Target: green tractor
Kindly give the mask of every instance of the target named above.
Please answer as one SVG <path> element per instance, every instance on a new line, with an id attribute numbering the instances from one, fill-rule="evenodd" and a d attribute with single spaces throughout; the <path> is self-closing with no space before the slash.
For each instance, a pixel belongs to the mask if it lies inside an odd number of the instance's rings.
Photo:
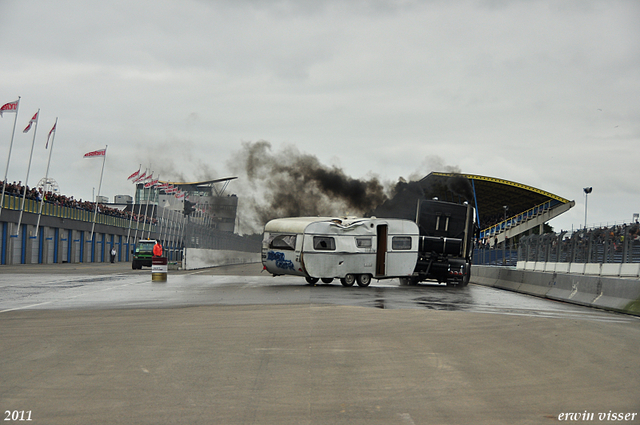
<path id="1" fill-rule="evenodd" d="M 132 251 L 133 256 L 132 265 L 132 269 L 142 269 L 142 266 L 152 267 L 153 249 L 156 243 L 156 240 L 139 240 L 135 247 Z"/>

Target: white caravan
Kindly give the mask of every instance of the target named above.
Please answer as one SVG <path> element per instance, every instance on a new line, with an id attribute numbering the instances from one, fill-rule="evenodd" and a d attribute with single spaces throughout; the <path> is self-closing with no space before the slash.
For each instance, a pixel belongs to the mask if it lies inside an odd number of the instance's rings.
<path id="1" fill-rule="evenodd" d="M 359 286 L 368 286 L 372 278 L 383 279 L 398 277 L 408 277 L 413 274 L 418 256 L 419 228 L 415 222 L 399 219 L 363 218 L 300 217 L 273 219 L 265 225 L 262 247 L 262 262 L 265 270 L 274 275 L 297 275 L 305 277 L 308 283 L 313 284 L 320 279 L 328 284 L 335 278 L 339 278 L 343 286 L 352 286 L 356 281 Z"/>

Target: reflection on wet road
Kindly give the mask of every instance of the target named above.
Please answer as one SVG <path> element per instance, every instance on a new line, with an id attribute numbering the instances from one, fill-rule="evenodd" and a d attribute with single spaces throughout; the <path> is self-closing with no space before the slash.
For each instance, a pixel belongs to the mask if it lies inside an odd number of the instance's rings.
<path id="1" fill-rule="evenodd" d="M 170 274 L 167 282 L 151 282 L 150 273 L 128 273 L 88 276 L 84 275 L 44 275 L 4 274 L 0 276 L 0 313 L 24 309 L 100 309 L 123 308 L 165 308 L 210 305 L 316 304 L 325 304 L 388 309 L 424 309 L 454 311 L 463 311 L 523 316 L 622 322 L 639 322 L 639 318 L 529 296 L 472 284 L 465 288 L 457 289 L 437 285 L 399 286 L 398 280 L 375 281 L 367 288 L 354 287 L 344 288 L 337 280 L 330 284 L 306 285 L 301 278 L 290 277 L 209 275 L 198 271 L 190 273 Z"/>

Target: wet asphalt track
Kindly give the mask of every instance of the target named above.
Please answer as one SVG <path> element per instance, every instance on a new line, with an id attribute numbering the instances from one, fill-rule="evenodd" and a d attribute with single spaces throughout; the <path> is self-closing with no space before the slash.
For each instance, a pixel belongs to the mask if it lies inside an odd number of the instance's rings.
<path id="1" fill-rule="evenodd" d="M 397 279 L 373 281 L 370 287 L 343 287 L 338 280 L 328 284 L 307 285 L 303 278 L 285 276 L 273 277 L 261 271 L 261 266 L 257 264 L 188 271 L 170 272 L 167 282 L 152 282 L 150 269 L 133 271 L 125 264 L 64 265 L 68 271 L 56 270 L 54 275 L 46 272 L 41 265 L 21 266 L 36 271 L 30 274 L 16 266 L 0 275 L 0 313 L 19 310 L 163 308 L 216 305 L 236 305 L 317 304 L 368 307 L 382 309 L 416 309 L 458 311 L 539 317 L 552 317 L 573 319 L 640 323 L 639 318 L 558 302 L 473 284 L 461 289 L 451 288 L 436 284 L 422 284 L 412 287 L 400 286 Z"/>
<path id="2" fill-rule="evenodd" d="M 344 288 L 338 283 L 309 286 L 300 278 L 266 276 L 258 264 L 169 273 L 167 283 L 152 282 L 150 270 L 132 271 L 129 264 L 66 264 L 55 266 L 12 266 L 0 268 L 0 412 L 30 411 L 33 424 L 110 424 L 114 423 L 255 424 L 542 424 L 556 422 L 561 414 L 572 412 L 640 414 L 640 322 L 639 318 L 473 285 L 458 290 L 435 285 L 400 287 L 395 280 L 373 282 L 369 288 Z M 638 414 L 627 423 L 640 423 Z"/>

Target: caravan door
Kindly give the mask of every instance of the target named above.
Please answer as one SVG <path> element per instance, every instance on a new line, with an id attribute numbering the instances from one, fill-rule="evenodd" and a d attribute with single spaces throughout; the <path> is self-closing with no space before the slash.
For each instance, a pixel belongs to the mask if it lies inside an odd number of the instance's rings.
<path id="1" fill-rule="evenodd" d="M 386 276 L 386 258 L 387 248 L 388 228 L 387 224 L 382 224 L 377 226 L 377 242 L 376 265 L 376 276 Z"/>

